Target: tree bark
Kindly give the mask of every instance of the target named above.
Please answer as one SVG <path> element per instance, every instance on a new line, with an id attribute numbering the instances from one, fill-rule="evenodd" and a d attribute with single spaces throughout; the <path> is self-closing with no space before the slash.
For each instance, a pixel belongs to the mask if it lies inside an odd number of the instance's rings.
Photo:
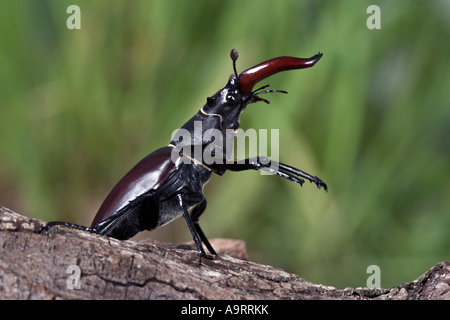
<path id="1" fill-rule="evenodd" d="M 399 285 L 389 289 L 349 288 L 341 289 L 312 283 L 275 267 L 255 263 L 247 260 L 245 245 L 242 241 L 224 240 L 215 240 L 214 244 L 220 256 L 209 259 L 199 257 L 192 244 L 178 245 L 165 244 L 155 241 L 122 241 L 77 230 L 56 227 L 50 230 L 49 235 L 35 233 L 43 225 L 42 221 L 20 215 L 0 206 L 0 246 L 2 250 L 0 258 L 0 299 L 209 299 L 350 299 L 450 299 L 450 262 L 441 262 L 427 271 L 415 281 Z"/>

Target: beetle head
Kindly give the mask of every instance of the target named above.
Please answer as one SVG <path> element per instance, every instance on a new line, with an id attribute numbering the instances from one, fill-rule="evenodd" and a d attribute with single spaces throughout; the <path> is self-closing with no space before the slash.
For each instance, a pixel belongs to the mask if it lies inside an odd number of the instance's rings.
<path id="1" fill-rule="evenodd" d="M 222 128 L 235 130 L 240 127 L 239 118 L 242 112 L 249 103 L 261 101 L 269 103 L 269 101 L 260 97 L 261 94 L 276 92 L 287 93 L 286 91 L 278 90 L 264 90 L 268 85 L 252 90 L 256 83 L 276 73 L 287 70 L 306 68 L 312 67 L 322 56 L 321 52 L 310 58 L 279 57 L 268 60 L 244 71 L 238 75 L 236 69 L 236 62 L 238 55 L 236 50 L 232 49 L 230 55 L 233 62 L 234 75 L 231 76 L 226 86 L 215 94 L 207 99 L 207 104 L 200 110 L 207 115 L 220 117 L 220 123 Z"/>
<path id="2" fill-rule="evenodd" d="M 247 95 L 241 93 L 238 87 L 238 79 L 232 76 L 225 87 L 212 96 L 207 98 L 207 104 L 202 108 L 202 112 L 207 115 L 220 117 L 220 125 L 222 129 L 230 129 L 235 130 L 240 126 L 239 117 L 249 102 L 246 101 Z"/>

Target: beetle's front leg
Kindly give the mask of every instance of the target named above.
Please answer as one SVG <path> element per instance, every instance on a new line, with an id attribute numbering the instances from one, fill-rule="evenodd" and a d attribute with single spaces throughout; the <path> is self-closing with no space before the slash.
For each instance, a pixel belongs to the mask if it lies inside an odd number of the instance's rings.
<path id="1" fill-rule="evenodd" d="M 322 186 L 326 192 L 328 191 L 328 187 L 327 186 L 321 179 L 316 176 L 313 176 L 298 169 L 282 163 L 277 163 L 277 164 L 281 170 L 297 175 L 304 178 L 308 180 L 316 185 L 317 189 L 321 189 Z"/>
<path id="2" fill-rule="evenodd" d="M 222 165 L 216 164 L 221 170 L 240 171 L 253 169 L 254 170 L 264 170 L 272 173 L 289 180 L 303 185 L 304 181 L 303 178 L 306 179 L 315 184 L 318 189 L 323 187 L 326 192 L 328 190 L 327 186 L 320 178 L 311 175 L 291 166 L 281 163 L 273 161 L 266 157 L 255 157 L 242 160 L 224 160 Z"/>

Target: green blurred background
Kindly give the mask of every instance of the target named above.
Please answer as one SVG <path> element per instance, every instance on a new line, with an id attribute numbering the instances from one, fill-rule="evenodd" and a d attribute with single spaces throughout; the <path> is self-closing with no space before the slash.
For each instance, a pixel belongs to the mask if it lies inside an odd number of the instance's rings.
<path id="1" fill-rule="evenodd" d="M 99 206 L 115 183 L 139 160 L 155 149 L 168 144 L 172 132 L 195 114 L 210 96 L 225 85 L 233 69 L 229 55 L 231 47 L 239 51 L 238 72 L 267 59 L 282 55 L 309 57 L 319 51 L 324 53 L 322 60 L 311 69 L 281 73 L 262 82 L 290 93 L 267 95 L 272 104 L 251 104 L 241 118 L 242 129 L 280 129 L 279 160 L 322 178 L 329 185 L 329 192 L 318 191 L 309 182 L 302 187 L 273 176 L 262 176 L 256 172 L 227 173 L 222 177 L 214 176 L 205 189 L 209 207 L 200 220 L 207 236 L 244 239 L 247 243 L 250 259 L 282 268 L 314 282 L 341 287 L 366 285 L 368 266 L 375 264 L 381 268 L 381 287 L 390 287 L 416 278 L 437 262 L 449 259 L 450 228 L 450 62 L 450 1 L 417 1 L 277 1 L 145 0 L 121 1 L 1 0 L 0 8 L 0 204 L 23 214 L 45 220 L 60 219 L 88 226 Z M 175 242 L 189 241 L 191 237 L 182 218 L 167 226 L 139 237 Z M 68 30 L 66 7 L 75 3 L 81 8 L 81 30 Z M 369 30 L 365 24 L 370 15 L 365 11 L 370 4 L 378 4 L 381 10 L 381 30 Z"/>

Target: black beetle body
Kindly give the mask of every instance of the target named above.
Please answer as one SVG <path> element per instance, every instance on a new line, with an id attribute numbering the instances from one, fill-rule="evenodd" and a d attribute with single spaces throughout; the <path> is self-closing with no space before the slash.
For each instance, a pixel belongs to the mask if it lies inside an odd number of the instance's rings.
<path id="1" fill-rule="evenodd" d="M 203 188 L 213 173 L 222 175 L 228 170 L 235 171 L 250 170 L 266 170 L 302 185 L 304 178 L 327 190 L 326 184 L 319 179 L 300 170 L 281 163 L 276 163 L 267 158 L 261 157 L 252 158 L 241 161 L 230 160 L 228 156 L 232 145 L 211 142 L 211 137 L 207 133 L 214 129 L 220 136 L 214 138 L 223 142 L 233 140 L 235 131 L 240 126 L 239 117 L 248 104 L 259 101 L 269 102 L 257 95 L 272 92 L 286 92 L 274 90 L 262 91 L 265 87 L 252 91 L 254 84 L 275 73 L 286 70 L 311 67 L 322 57 L 320 53 L 308 59 L 288 57 L 280 57 L 268 60 L 237 75 L 235 64 L 238 52 L 233 49 L 231 55 L 235 72 L 225 87 L 207 99 L 207 103 L 179 130 L 180 135 L 175 134 L 170 144 L 151 153 L 130 170 L 114 187 L 101 206 L 90 227 L 81 226 L 64 222 L 49 222 L 38 231 L 47 231 L 56 224 L 89 231 L 119 239 L 129 239 L 141 231 L 154 229 L 170 222 L 178 217 L 183 215 L 191 232 L 200 256 L 207 256 L 201 244 L 202 241 L 212 254 L 216 254 L 197 222 L 206 208 L 206 200 L 203 194 Z M 215 161 L 206 161 L 202 156 L 209 150 Z M 188 137 L 180 134 L 188 132 Z"/>

